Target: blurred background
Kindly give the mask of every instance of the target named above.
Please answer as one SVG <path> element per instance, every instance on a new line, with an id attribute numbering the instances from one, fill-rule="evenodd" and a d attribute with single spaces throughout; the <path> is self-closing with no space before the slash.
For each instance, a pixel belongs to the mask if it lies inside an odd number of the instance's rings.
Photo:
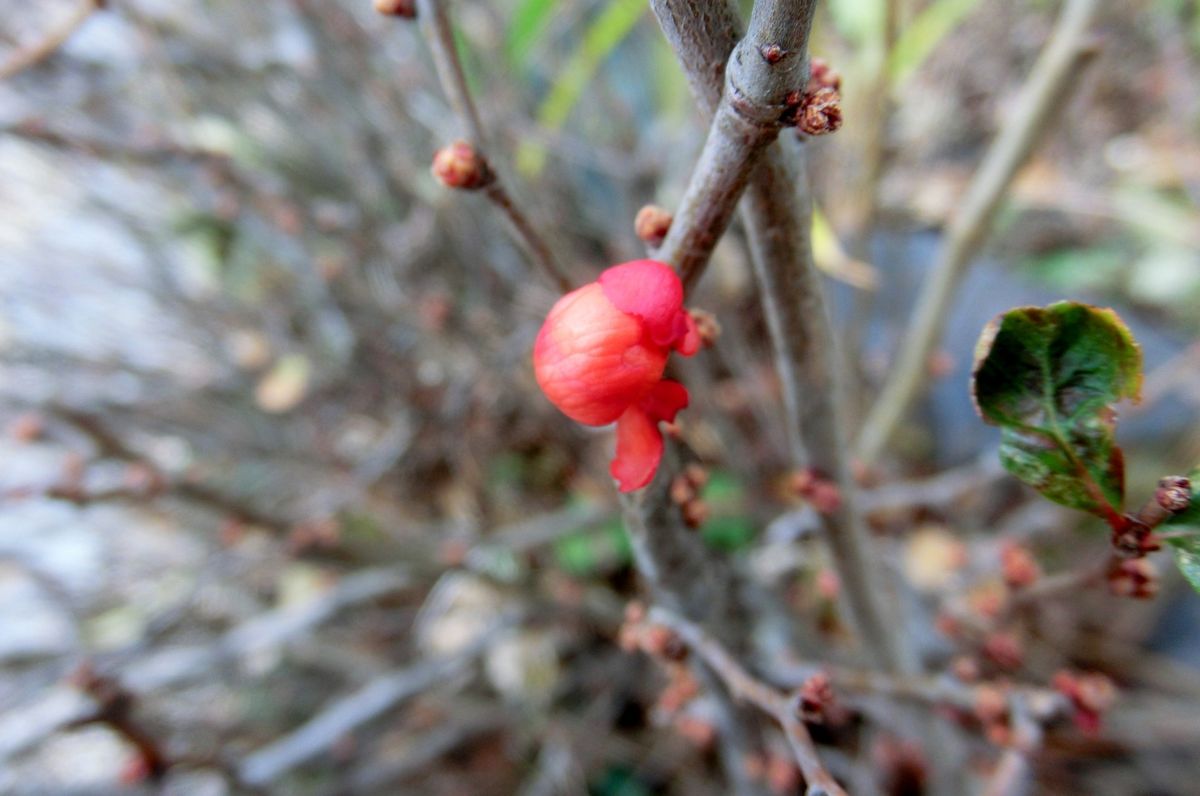
<path id="1" fill-rule="evenodd" d="M 612 435 L 567 421 L 538 393 L 529 360 L 533 337 L 555 296 L 482 196 L 445 190 L 428 173 L 433 151 L 461 135 L 415 24 L 377 15 L 367 0 L 114 0 L 101 10 L 79 0 L 0 0 L 0 514 L 0 793 L 168 793 L 691 794 L 726 793 L 703 697 L 684 707 L 662 705 L 660 669 L 614 643 L 625 603 L 639 591 L 607 466 Z M 1023 539 L 1049 572 L 1106 547 L 1103 532 L 1002 476 L 994 456 L 997 433 L 975 418 L 966 386 L 973 344 L 990 317 L 1016 305 L 1070 298 L 1116 307 L 1145 348 L 1147 400 L 1121 417 L 1134 502 L 1145 498 L 1159 476 L 1200 462 L 1200 13 L 1192 0 L 1131 0 L 1101 4 L 1094 62 L 1079 75 L 1049 132 L 1018 176 L 996 226 L 950 312 L 944 344 L 930 365 L 931 390 L 874 474 L 865 499 L 890 560 L 907 574 L 932 659 L 962 652 L 931 629 L 939 611 L 994 588 L 999 537 Z M 880 382 L 945 225 L 1053 26 L 1058 2 L 827 0 L 820 5 L 811 49 L 843 74 L 844 129 L 810 144 L 818 210 L 816 241 L 860 418 Z M 707 130 L 644 0 L 461 0 L 453 4 L 456 41 L 510 189 L 581 285 L 609 265 L 645 255 L 631 223 L 642 204 L 676 205 Z M 804 508 L 789 497 L 777 383 L 741 232 L 731 230 L 693 301 L 723 327 L 716 347 L 679 368 L 694 397 L 680 433 L 708 470 L 700 535 L 714 553 L 774 594 L 796 624 L 839 637 L 838 603 Z M 1122 692 L 1101 734 L 1055 733 L 1038 759 L 1038 793 L 1194 794 L 1200 769 L 1200 601 L 1165 568 L 1157 600 L 1120 602 L 1096 589 L 1053 601 L 1022 624 L 1023 678 L 1043 682 L 1064 665 L 1104 671 Z M 867 736 L 848 744 L 872 769 L 860 792 L 906 793 L 897 750 Z M 996 749 L 968 732 L 971 765 L 994 764 Z M 768 784 L 777 793 L 798 792 L 783 763 Z"/>

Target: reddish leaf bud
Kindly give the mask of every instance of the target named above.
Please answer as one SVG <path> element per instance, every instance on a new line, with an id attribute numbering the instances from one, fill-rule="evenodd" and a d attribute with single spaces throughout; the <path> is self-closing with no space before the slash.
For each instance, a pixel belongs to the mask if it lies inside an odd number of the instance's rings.
<path id="1" fill-rule="evenodd" d="M 807 91 L 812 92 L 822 89 L 831 89 L 836 91 L 840 89 L 841 81 L 840 73 L 828 64 L 825 59 L 818 57 L 812 57 L 810 63 L 810 76 Z"/>
<path id="2" fill-rule="evenodd" d="M 1108 573 L 1108 579 L 1110 590 L 1114 595 L 1141 599 L 1153 598 L 1158 593 L 1158 576 L 1153 564 L 1146 558 L 1117 560 Z"/>
<path id="3" fill-rule="evenodd" d="M 1027 549 L 1014 543 L 1006 543 L 1001 550 L 1001 562 L 1003 577 L 1007 585 L 1013 589 L 1025 588 L 1035 582 L 1041 575 L 1040 567 Z"/>
<path id="4" fill-rule="evenodd" d="M 1180 476 L 1168 476 L 1160 480 L 1155 495 L 1156 502 L 1165 510 L 1172 513 L 1179 513 L 1189 508 L 1191 501 L 1191 483 L 1188 478 Z"/>
<path id="5" fill-rule="evenodd" d="M 436 179 L 448 188 L 470 190 L 482 188 L 492 181 L 493 175 L 485 160 L 469 142 L 458 140 L 436 152 L 432 166 L 432 172 Z"/>
<path id="6" fill-rule="evenodd" d="M 985 640 L 982 651 L 985 656 L 1000 668 L 1010 670 L 1019 668 L 1023 664 L 1024 654 L 1023 646 L 1017 638 L 1009 633 L 998 632 L 990 635 Z"/>
<path id="7" fill-rule="evenodd" d="M 660 246 L 668 233 L 673 220 L 673 214 L 664 208 L 656 205 L 649 204 L 642 207 L 638 212 L 635 218 L 635 232 L 639 239 L 654 247 Z"/>
<path id="8" fill-rule="evenodd" d="M 45 423 L 42 416 L 34 412 L 29 412 L 17 417 L 8 428 L 8 435 L 17 442 L 28 443 L 38 441 L 45 434 Z"/>
<path id="9" fill-rule="evenodd" d="M 693 487 L 698 490 L 703 488 L 707 483 L 709 478 L 708 471 L 700 464 L 694 462 L 687 465 L 684 470 L 684 476 Z"/>
<path id="10" fill-rule="evenodd" d="M 701 310 L 691 310 L 689 311 L 696 326 L 700 339 L 703 348 L 711 348 L 720 336 L 721 332 L 721 327 L 714 314 Z"/>
<path id="11" fill-rule="evenodd" d="M 684 523 L 687 527 L 695 529 L 701 527 L 709 519 L 710 511 L 708 504 L 700 499 L 696 498 L 686 501 L 681 508 L 681 512 Z"/>
<path id="12" fill-rule="evenodd" d="M 696 497 L 696 492 L 695 488 L 685 475 L 682 474 L 675 477 L 672 482 L 669 493 L 670 498 L 673 503 L 681 507 Z"/>
<path id="13" fill-rule="evenodd" d="M 533 358 L 537 381 L 547 398 L 569 417 L 588 426 L 617 422 L 617 451 L 610 470 L 623 492 L 645 487 L 655 474 L 665 446 L 658 424 L 674 422 L 677 412 L 687 406 L 689 397 L 685 386 L 662 377 L 671 350 L 690 356 L 698 350 L 700 342 L 694 322 L 682 306 L 683 287 L 675 272 L 663 263 L 641 259 L 607 269 L 598 280 L 563 296 L 552 308 L 536 339 Z"/>
<path id="14" fill-rule="evenodd" d="M 651 625 L 645 627 L 641 635 L 641 648 L 648 655 L 670 661 L 680 661 L 686 657 L 687 649 L 683 642 L 674 631 L 664 625 Z"/>
<path id="15" fill-rule="evenodd" d="M 805 94 L 798 108 L 796 125 L 800 131 L 811 136 L 817 136 L 832 133 L 841 127 L 843 119 L 839 93 L 835 89 L 821 88 L 814 92 Z"/>

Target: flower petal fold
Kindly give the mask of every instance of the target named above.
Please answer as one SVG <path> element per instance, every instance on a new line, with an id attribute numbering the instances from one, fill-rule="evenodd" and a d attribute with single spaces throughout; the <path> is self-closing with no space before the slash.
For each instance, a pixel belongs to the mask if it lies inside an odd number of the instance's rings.
<path id="1" fill-rule="evenodd" d="M 616 455 L 610 464 L 610 473 L 618 482 L 620 492 L 629 492 L 643 487 L 650 483 L 662 458 L 664 447 L 663 437 L 655 421 L 639 406 L 631 406 L 617 421 L 617 438 Z"/>
<path id="2" fill-rule="evenodd" d="M 686 319 L 687 313 L 682 310 L 683 296 L 682 284 L 674 271 L 664 263 L 652 260 L 637 260 L 612 267 L 603 272 L 598 280 L 609 300 L 621 311 L 634 315 L 642 320 L 651 339 L 657 346 L 672 347 L 687 332 Z"/>

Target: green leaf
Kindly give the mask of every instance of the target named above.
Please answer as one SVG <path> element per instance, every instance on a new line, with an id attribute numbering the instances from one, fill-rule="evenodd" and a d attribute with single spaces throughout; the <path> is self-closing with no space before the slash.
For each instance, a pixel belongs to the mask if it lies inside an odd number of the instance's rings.
<path id="1" fill-rule="evenodd" d="M 614 520 L 592 530 L 584 530 L 564 536 L 554 543 L 554 555 L 558 566 L 572 576 L 583 578 L 614 571 L 628 565 L 632 559 L 632 549 L 623 525 L 619 520 Z"/>
<path id="2" fill-rule="evenodd" d="M 1200 593 L 1200 536 L 1170 539 L 1172 545 L 1175 563 L 1182 575 L 1196 591 Z"/>
<path id="3" fill-rule="evenodd" d="M 888 62 L 888 72 L 893 86 L 899 86 L 909 79 L 916 70 L 928 57 L 942 40 L 975 8 L 980 0 L 935 0 L 919 13 L 897 39 Z"/>
<path id="4" fill-rule="evenodd" d="M 519 66 L 523 65 L 537 38 L 546 27 L 551 19 L 558 0 L 521 0 L 514 12 L 505 43 L 505 51 L 510 63 Z"/>
<path id="5" fill-rule="evenodd" d="M 1126 326 L 1113 311 L 1073 302 L 1060 302 L 1044 308 L 1026 307 L 1012 310 L 987 325 L 976 347 L 972 391 L 976 407 L 986 422 L 1002 427 L 1000 457 L 1007 470 L 1054 502 L 1110 519 L 1120 514 L 1124 501 L 1124 470 L 1122 449 L 1114 442 L 1115 414 L 1112 405 L 1124 398 L 1139 400 L 1142 377 L 1141 352 Z"/>
<path id="6" fill-rule="evenodd" d="M 537 111 L 539 125 L 554 132 L 560 129 L 582 97 L 599 66 L 630 33 L 649 7 L 643 0 L 610 0 L 604 9 L 588 26 L 579 45 L 560 71 L 558 77 Z M 534 142 L 525 142 L 517 152 L 517 168 L 522 174 L 536 176 L 545 164 L 545 150 Z"/>

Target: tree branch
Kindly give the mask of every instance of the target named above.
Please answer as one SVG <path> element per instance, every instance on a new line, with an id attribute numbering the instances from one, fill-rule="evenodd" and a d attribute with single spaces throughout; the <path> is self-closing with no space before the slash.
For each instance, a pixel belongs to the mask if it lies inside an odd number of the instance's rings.
<path id="1" fill-rule="evenodd" d="M 1088 30 L 1097 4 L 1096 0 L 1068 0 L 1050 40 L 1042 52 L 1010 115 L 985 155 L 946 234 L 946 240 L 922 290 L 892 370 L 868 416 L 856 444 L 855 456 L 864 463 L 874 463 L 928 380 L 926 376 L 928 358 L 940 339 L 951 300 L 968 266 L 993 226 L 1002 200 L 1017 173 L 1065 103 L 1068 91 L 1079 83 L 1080 70 L 1096 51 L 1088 42 Z"/>
<path id="2" fill-rule="evenodd" d="M 686 290 L 690 290 L 700 278 L 714 247 L 726 229 L 756 165 L 785 124 L 808 78 L 807 43 L 816 0 L 761 0 L 755 4 L 747 34 L 734 46 L 724 73 L 724 90 L 716 107 L 707 140 L 669 232 L 656 256 L 677 267 Z M 691 21 L 684 10 L 665 2 L 651 4 L 654 9 L 664 8 L 664 33 L 684 27 L 690 30 L 688 40 L 670 41 L 674 47 L 701 45 L 705 22 L 722 39 L 737 28 L 736 23 L 721 19 L 719 5 L 709 9 L 706 17 Z M 685 67 L 710 69 L 716 52 L 705 46 L 702 67 L 693 60 L 685 61 Z M 713 93 L 711 85 L 697 92 L 697 98 L 706 105 Z M 694 91 L 704 75 L 688 75 Z"/>
<path id="3" fill-rule="evenodd" d="M 487 135 L 476 105 L 471 95 L 455 45 L 446 0 L 416 0 L 417 15 L 421 32 L 431 52 L 440 82 L 475 151 L 491 172 L 491 179 L 483 189 L 483 193 L 507 218 L 517 240 L 527 249 L 542 272 L 564 293 L 573 289 L 573 282 L 555 258 L 550 247 L 512 197 L 488 156 L 489 146 Z"/>
<path id="4" fill-rule="evenodd" d="M 798 765 L 807 784 L 806 796 L 845 796 L 845 792 L 824 767 L 820 760 L 813 741 L 799 714 L 797 700 L 757 679 L 741 666 L 729 651 L 700 627 L 672 613 L 656 608 L 651 611 L 651 620 L 669 627 L 718 675 L 735 699 L 751 703 L 777 721 L 784 730 Z"/>
<path id="5" fill-rule="evenodd" d="M 62 47 L 70 38 L 90 17 L 93 13 L 106 7 L 106 0 L 81 0 L 69 16 L 41 40 L 30 46 L 19 49 L 0 65 L 0 80 L 5 80 L 42 62 L 50 57 Z"/>
<path id="6" fill-rule="evenodd" d="M 844 456 L 842 403 L 831 329 L 811 252 L 811 209 L 803 150 L 796 144 L 791 152 L 775 147 L 758 156 L 745 154 L 745 150 L 762 150 L 779 134 L 779 120 L 771 121 L 782 86 L 803 86 L 807 78 L 806 34 L 801 37 L 796 20 L 809 21 L 809 4 L 789 5 L 793 18 L 784 29 L 794 37 L 779 44 L 789 54 L 773 66 L 785 68 L 776 72 L 759 50 L 781 40 L 763 28 L 777 21 L 761 0 L 756 6 L 757 27 L 736 48 L 738 21 L 727 4 L 711 4 L 702 15 L 685 0 L 652 0 L 652 9 L 683 66 L 701 109 L 717 113 L 705 152 L 730 154 L 731 162 L 744 171 L 736 180 L 723 170 L 713 177 L 695 176 L 662 250 L 679 266 L 693 261 L 693 282 L 724 227 L 688 229 L 689 225 L 725 220 L 732 211 L 728 187 L 745 184 L 755 160 L 761 160 L 743 204 L 743 214 L 783 388 L 790 449 L 797 466 L 810 468 L 836 484 L 841 498 L 836 509 L 821 518 L 857 626 L 878 664 L 892 671 L 915 671 L 916 661 L 900 628 L 886 617 L 878 573 L 869 553 L 865 528 L 855 505 L 854 486 Z M 727 141 L 729 125 L 719 119 L 731 116 L 763 120 L 758 134 L 745 141 Z M 733 53 L 718 107 L 711 106 L 722 76 L 711 68 L 732 48 Z M 747 116 L 743 107 L 756 97 L 768 104 Z M 702 155 L 698 170 L 713 166 Z M 701 209 L 706 202 L 721 206 L 719 210 Z M 737 113 L 728 107 L 737 99 Z"/>

